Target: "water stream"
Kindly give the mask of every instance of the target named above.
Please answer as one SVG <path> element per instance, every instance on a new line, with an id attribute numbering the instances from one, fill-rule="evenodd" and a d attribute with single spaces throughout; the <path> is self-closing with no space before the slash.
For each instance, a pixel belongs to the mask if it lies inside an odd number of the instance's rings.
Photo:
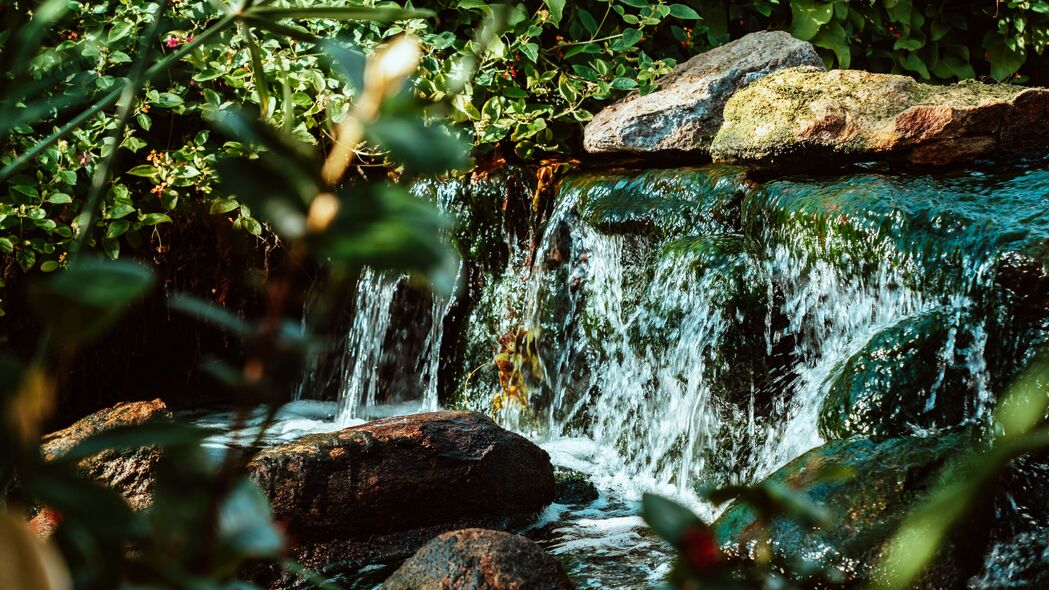
<path id="1" fill-rule="evenodd" d="M 1049 172 L 1044 164 L 1034 163 L 995 171 L 957 171 L 931 175 L 860 171 L 836 178 L 797 178 L 753 184 L 740 169 L 716 167 L 581 174 L 566 178 L 531 245 L 502 221 L 483 220 L 478 203 L 501 195 L 460 181 L 428 184 L 431 196 L 447 211 L 471 210 L 470 231 L 486 233 L 484 243 L 465 249 L 454 300 L 433 300 L 421 356 L 403 361 L 420 383 L 415 404 L 397 411 L 448 406 L 481 410 L 545 446 L 557 466 L 586 473 L 602 492 L 599 500 L 587 507 L 552 506 L 530 533 L 562 559 L 581 588 L 654 586 L 667 572 L 669 551 L 645 530 L 636 514 L 640 493 L 650 489 L 681 498 L 710 520 L 719 512 L 696 495 L 701 487 L 758 481 L 831 436 L 878 435 L 868 424 L 869 416 L 885 416 L 894 433 L 930 436 L 962 424 L 986 424 L 997 393 L 1039 345 L 1049 340 L 1049 298 L 1041 281 L 1049 263 Z M 393 297 L 400 280 L 368 271 L 360 281 L 342 363 L 343 382 L 330 428 L 385 413 L 375 387 L 386 335 L 402 322 Z M 996 545 L 981 576 L 990 576 L 1028 532 Z"/>

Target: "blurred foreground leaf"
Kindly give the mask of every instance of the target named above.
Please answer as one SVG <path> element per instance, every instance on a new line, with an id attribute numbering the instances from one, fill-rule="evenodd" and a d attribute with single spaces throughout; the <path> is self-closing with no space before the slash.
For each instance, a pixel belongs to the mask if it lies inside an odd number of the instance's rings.
<path id="1" fill-rule="evenodd" d="M 61 557 L 54 548 L 39 541 L 29 530 L 21 518 L 9 513 L 1 513 L 0 518 L 0 588 L 14 590 L 71 590 L 73 586 L 70 575 Z"/>
<path id="2" fill-rule="evenodd" d="M 143 297 L 153 285 L 154 277 L 151 269 L 132 261 L 110 261 L 99 258 L 85 258 L 66 271 L 54 274 L 32 286 L 30 290 L 30 304 L 47 326 L 53 330 L 57 337 L 69 344 L 79 344 L 105 331 L 124 313 L 129 305 Z"/>

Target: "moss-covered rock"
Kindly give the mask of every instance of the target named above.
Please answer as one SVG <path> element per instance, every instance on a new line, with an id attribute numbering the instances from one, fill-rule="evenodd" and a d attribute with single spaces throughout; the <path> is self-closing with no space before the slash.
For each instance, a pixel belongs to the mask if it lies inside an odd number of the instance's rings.
<path id="1" fill-rule="evenodd" d="M 847 359 L 841 368 L 832 376 L 828 393 L 822 405 L 819 424 L 821 434 L 828 439 L 844 438 L 854 435 L 884 438 L 913 433 L 916 428 L 925 429 L 958 425 L 972 408 L 972 387 L 965 382 L 969 371 L 954 359 L 956 347 L 964 349 L 972 343 L 963 342 L 968 334 L 959 334 L 958 320 L 945 309 L 936 309 L 904 320 L 873 335 L 862 349 Z"/>
<path id="2" fill-rule="evenodd" d="M 739 202 L 750 185 L 742 167 L 716 165 L 696 168 L 647 170 L 639 173 L 626 172 L 577 175 L 566 180 L 566 189 L 579 191 L 578 211 L 582 220 L 602 233 L 611 234 L 637 234 L 659 238 L 678 236 L 682 234 L 721 233 L 732 231 L 737 222 Z"/>
<path id="3" fill-rule="evenodd" d="M 768 479 L 793 488 L 828 512 L 832 526 L 816 529 L 807 528 L 794 520 L 780 517 L 773 520 L 768 528 L 773 552 L 783 557 L 808 559 L 823 567 L 841 570 L 851 586 L 862 586 L 881 556 L 888 541 L 908 512 L 936 483 L 940 466 L 969 442 L 963 434 L 933 438 L 903 437 L 877 443 L 866 439 L 834 441 L 806 453 L 775 472 Z M 978 557 L 986 544 L 986 530 L 984 535 L 966 535 L 964 539 L 952 538 L 921 582 L 919 588 L 958 588 L 979 565 Z M 718 542 L 728 554 L 749 556 L 765 533 L 755 512 L 745 505 L 733 504 L 713 525 Z"/>
<path id="4" fill-rule="evenodd" d="M 557 467 L 555 471 L 555 502 L 560 504 L 573 505 L 583 505 L 592 502 L 598 498 L 599 494 L 596 488 L 586 474 L 567 468 Z"/>
<path id="5" fill-rule="evenodd" d="M 946 87 L 922 84 L 909 77 L 850 70 L 821 71 L 803 67 L 778 71 L 735 93 L 724 108 L 724 122 L 710 146 L 714 161 L 754 164 L 765 167 L 802 166 L 810 168 L 840 162 L 897 159 L 918 163 L 944 164 L 976 158 L 1044 149 L 1049 142 L 1049 89 L 967 81 Z"/>

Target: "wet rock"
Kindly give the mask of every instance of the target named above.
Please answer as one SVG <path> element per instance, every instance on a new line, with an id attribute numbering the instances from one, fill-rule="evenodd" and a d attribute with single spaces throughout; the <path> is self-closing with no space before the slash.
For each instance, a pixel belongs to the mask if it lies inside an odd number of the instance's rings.
<path id="1" fill-rule="evenodd" d="M 490 418 L 475 412 L 447 411 L 379 420 L 333 433 L 306 436 L 294 442 L 262 451 L 248 466 L 253 478 L 270 498 L 276 519 L 284 522 L 289 533 L 299 541 L 326 541 L 394 532 L 452 522 L 457 519 L 534 513 L 554 499 L 554 476 L 547 453 L 526 439 L 499 427 Z"/>
<path id="2" fill-rule="evenodd" d="M 795 66 L 823 67 L 823 62 L 810 44 L 794 38 L 782 30 L 751 33 L 730 43 L 694 57 L 680 65 L 659 81 L 659 89 L 647 95 L 634 94 L 600 111 L 584 129 L 584 148 L 591 153 L 625 152 L 634 153 L 669 151 L 706 151 L 722 123 L 722 112 L 726 102 L 737 90 L 774 71 Z"/>
<path id="3" fill-rule="evenodd" d="M 597 499 L 599 495 L 597 489 L 585 474 L 571 469 L 559 468 L 555 471 L 555 502 L 560 504 L 573 505 L 585 505 Z"/>
<path id="4" fill-rule="evenodd" d="M 108 450 L 80 461 L 78 467 L 87 476 L 120 492 L 132 509 L 143 510 L 153 502 L 151 490 L 156 467 L 161 457 L 160 450 L 153 448 L 141 448 L 134 450 Z M 47 435 L 43 438 L 41 449 L 44 458 L 49 461 L 59 457 L 82 441 L 96 434 L 119 427 L 143 424 L 154 420 L 171 418 L 171 414 L 164 402 L 158 398 L 151 401 L 124 402 L 90 415 L 59 431 Z"/>
<path id="5" fill-rule="evenodd" d="M 828 394 L 822 405 L 819 421 L 820 433 L 827 439 L 844 438 L 854 435 L 882 438 L 911 434 L 918 428 L 929 429 L 957 425 L 965 419 L 967 410 L 972 410 L 972 387 L 966 384 L 969 372 L 964 366 L 964 360 L 955 359 L 956 350 L 968 348 L 971 339 L 958 318 L 943 309 L 937 309 L 908 318 L 873 335 L 864 347 L 846 360 L 840 370 L 832 376 Z"/>
<path id="6" fill-rule="evenodd" d="M 466 529 L 443 534 L 425 546 L 403 564 L 381 587 L 385 590 L 561 590 L 574 587 L 559 564 L 535 543 L 523 536 L 483 529 Z"/>
<path id="7" fill-rule="evenodd" d="M 711 165 L 703 167 L 678 169 L 658 169 L 624 172 L 579 174 L 569 178 L 565 184 L 567 191 L 579 191 L 578 209 L 581 219 L 603 234 L 636 234 L 642 237 L 659 237 L 730 232 L 735 227 L 739 203 L 751 185 L 742 167 Z"/>
<path id="8" fill-rule="evenodd" d="M 750 164 L 765 167 L 826 165 L 830 163 L 892 159 L 924 164 L 946 164 L 984 157 L 1027 152 L 1044 148 L 1049 127 L 1049 89 L 967 81 L 945 87 L 922 84 L 909 77 L 850 70 L 822 71 L 810 68 L 793 68 L 771 74 L 733 95 L 724 107 L 724 123 L 709 148 L 714 161 Z"/>
<path id="9" fill-rule="evenodd" d="M 932 438 L 902 437 L 877 443 L 866 439 L 835 441 L 810 451 L 779 469 L 768 478 L 798 491 L 828 511 L 832 527 L 809 529 L 792 520 L 777 518 L 772 521 L 769 531 L 773 552 L 779 555 L 806 558 L 823 567 L 840 570 L 845 576 L 849 587 L 860 586 L 867 580 L 887 543 L 911 508 L 934 486 L 941 466 L 965 447 L 968 439 L 962 434 Z M 979 566 L 990 523 L 973 518 L 965 534 L 950 538 L 917 588 L 964 588 L 964 581 Z M 718 542 L 728 554 L 750 556 L 764 531 L 750 507 L 734 504 L 713 525 Z"/>

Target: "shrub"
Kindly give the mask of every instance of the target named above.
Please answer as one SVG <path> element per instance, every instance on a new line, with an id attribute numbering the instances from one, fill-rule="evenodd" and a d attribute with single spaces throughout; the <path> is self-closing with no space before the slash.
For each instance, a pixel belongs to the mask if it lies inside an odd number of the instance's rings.
<path id="1" fill-rule="evenodd" d="M 682 59 L 755 29 L 781 28 L 813 43 L 831 66 L 909 73 L 924 79 L 944 81 L 988 74 L 997 79 L 1024 79 L 1021 68 L 1029 57 L 1044 53 L 1049 31 L 1049 0 L 964 3 L 921 1 L 695 0 L 673 3 L 660 0 L 534 0 L 495 6 L 479 0 L 419 0 L 414 4 L 437 12 L 438 20 L 410 19 L 390 24 L 322 19 L 288 26 L 287 36 L 244 25 L 228 29 L 214 43 L 194 45 L 197 36 L 220 16 L 205 0 L 174 1 L 158 49 L 169 57 L 181 54 L 177 65 L 150 82 L 119 147 L 105 136 L 115 123 L 111 109 L 101 108 L 60 140 L 35 153 L 31 148 L 77 112 L 71 107 L 105 100 L 128 71 L 143 28 L 150 23 L 157 4 L 140 0 L 103 0 L 99 2 L 48 2 L 69 8 L 71 14 L 48 34 L 28 74 L 38 83 L 37 94 L 64 108 L 41 114 L 22 103 L 3 104 L 6 131 L 13 131 L 0 153 L 4 198 L 0 202 L 0 254 L 10 256 L 22 271 L 52 271 L 64 265 L 74 236 L 82 230 L 111 257 L 149 243 L 156 230 L 184 208 L 204 208 L 252 236 L 264 230 L 248 206 L 215 186 L 215 157 L 245 153 L 245 147 L 210 135 L 206 122 L 233 104 L 254 103 L 267 120 L 306 142 L 327 146 L 333 126 L 348 112 L 354 82 L 334 73 L 309 38 L 339 38 L 368 51 L 384 40 L 404 32 L 422 39 L 425 54 L 415 93 L 432 102 L 455 90 L 447 108 L 430 114 L 450 118 L 472 137 L 477 153 L 505 145 L 523 159 L 576 150 L 582 125 L 606 101 L 630 91 L 651 92 L 655 81 Z M 105 188 L 101 217 L 92 228 L 83 228 L 80 210 L 96 161 L 118 148 L 117 172 Z M 4 12 L 6 45 L 29 8 L 18 2 Z M 382 166 L 381 152 L 363 147 L 359 154 Z M 280 10 L 296 5 L 286 0 L 272 0 L 265 7 Z M 394 6 L 398 3 L 351 0 L 342 4 Z"/>

